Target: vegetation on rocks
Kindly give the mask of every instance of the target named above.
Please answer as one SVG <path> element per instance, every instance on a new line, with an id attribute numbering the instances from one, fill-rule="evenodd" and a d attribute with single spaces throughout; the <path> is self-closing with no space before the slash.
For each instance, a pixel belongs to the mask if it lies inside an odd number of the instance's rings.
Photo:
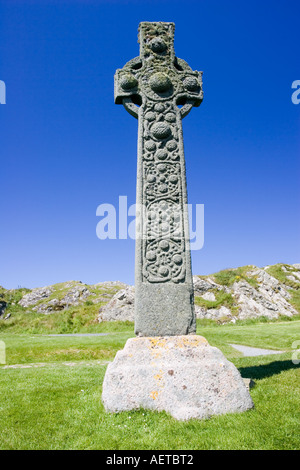
<path id="1" fill-rule="evenodd" d="M 243 280 L 247 282 L 255 288 L 259 286 L 256 276 L 250 276 L 246 274 L 252 269 L 256 266 L 245 266 L 234 269 L 230 269 L 222 270 L 218 272 L 213 274 L 213 279 L 219 284 L 225 286 L 232 286 L 236 282 Z"/>

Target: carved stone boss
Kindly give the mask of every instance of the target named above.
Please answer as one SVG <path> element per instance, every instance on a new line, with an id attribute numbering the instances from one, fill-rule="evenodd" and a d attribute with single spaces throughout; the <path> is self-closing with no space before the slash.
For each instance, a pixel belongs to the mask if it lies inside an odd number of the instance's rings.
<path id="1" fill-rule="evenodd" d="M 193 71 L 184 60 L 175 57 L 174 46 L 174 23 L 154 22 L 142 22 L 139 27 L 140 56 L 129 61 L 123 68 L 116 71 L 115 78 L 115 103 L 124 105 L 125 109 L 139 121 L 138 144 L 137 193 L 136 243 L 135 282 L 135 331 L 137 335 L 148 336 L 181 335 L 194 333 L 196 329 L 190 254 L 185 165 L 181 119 L 187 115 L 193 106 L 199 106 L 203 100 L 202 83 L 202 72 Z"/>

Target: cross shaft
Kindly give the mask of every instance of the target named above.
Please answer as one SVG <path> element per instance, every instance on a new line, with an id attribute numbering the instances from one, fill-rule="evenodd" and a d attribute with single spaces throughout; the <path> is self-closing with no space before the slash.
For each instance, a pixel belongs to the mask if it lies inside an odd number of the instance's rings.
<path id="1" fill-rule="evenodd" d="M 185 165 L 182 130 L 182 118 L 186 116 L 193 106 L 199 106 L 203 100 L 202 83 L 202 72 L 193 71 L 186 62 L 176 57 L 174 50 L 174 23 L 142 22 L 139 28 L 140 56 L 129 61 L 123 68 L 116 71 L 115 78 L 115 103 L 124 105 L 125 109 L 139 120 L 137 183 L 136 251 L 135 276 L 135 333 L 142 336 L 157 336 L 190 334 L 196 331 L 195 321 L 189 235 Z"/>

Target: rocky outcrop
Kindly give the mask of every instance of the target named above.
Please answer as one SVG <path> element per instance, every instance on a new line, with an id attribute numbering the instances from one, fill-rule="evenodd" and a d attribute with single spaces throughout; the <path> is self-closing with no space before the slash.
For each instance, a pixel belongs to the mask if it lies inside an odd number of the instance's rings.
<path id="1" fill-rule="evenodd" d="M 54 298 L 50 300 L 46 303 L 42 303 L 34 307 L 33 310 L 37 311 L 40 313 L 50 313 L 54 311 L 64 310 L 70 306 L 74 306 L 79 305 L 88 298 L 91 294 L 87 287 L 83 286 L 77 286 L 71 288 L 62 299 Z"/>
<path id="2" fill-rule="evenodd" d="M 127 286 L 126 288 L 121 290 L 115 294 L 111 300 L 104 306 L 100 308 L 99 314 L 98 318 L 99 322 L 106 321 L 134 321 L 134 286 Z"/>
<path id="3" fill-rule="evenodd" d="M 267 268 L 261 268 L 250 266 L 236 270 L 236 276 L 225 284 L 217 283 L 218 275 L 203 276 L 193 276 L 195 299 L 195 313 L 197 318 L 202 318 L 224 322 L 229 321 L 234 322 L 238 319 L 254 318 L 263 316 L 271 319 L 277 318 L 281 315 L 292 316 L 299 313 L 290 302 L 292 295 L 293 289 L 269 274 Z M 98 318 L 99 321 L 134 320 L 134 287 L 129 287 L 118 292 L 105 306 L 101 307 Z M 282 265 L 283 270 L 286 274 L 287 280 L 291 274 L 296 279 L 300 274 L 296 265 L 286 267 Z M 235 270 L 231 271 L 234 275 Z"/>
<path id="4" fill-rule="evenodd" d="M 53 291 L 53 287 L 49 286 L 47 287 L 37 288 L 33 289 L 30 293 L 24 295 L 20 301 L 19 300 L 19 305 L 26 308 L 31 306 L 37 304 L 40 300 L 49 298 L 51 294 Z"/>
<path id="5" fill-rule="evenodd" d="M 299 312 L 289 302 L 292 298 L 290 286 L 284 284 L 267 272 L 267 267 L 263 268 L 251 267 L 253 268 L 246 272 L 243 279 L 237 279 L 241 276 L 236 276 L 237 280 L 228 286 L 224 285 L 208 285 L 214 276 L 210 276 L 201 283 L 202 288 L 199 295 L 199 290 L 195 289 L 195 300 L 196 304 L 195 309 L 197 318 L 203 318 L 235 321 L 237 319 L 242 319 L 259 317 L 263 316 L 271 319 L 277 318 L 281 315 L 292 316 Z M 213 301 L 212 293 L 217 291 L 222 291 L 230 296 L 230 308 L 222 305 L 218 308 L 209 305 L 208 301 L 205 306 L 197 306 L 197 300 L 204 300 Z M 195 286 L 200 284 L 195 275 Z M 283 266 L 283 271 L 287 273 L 290 272 Z M 289 274 L 285 277 L 289 280 Z M 297 269 L 294 264 L 293 269 Z M 298 275 L 298 273 L 292 273 Z"/>
<path id="6" fill-rule="evenodd" d="M 50 314 L 56 311 L 64 310 L 70 307 L 80 305 L 87 301 L 100 305 L 109 301 L 118 290 L 127 286 L 126 285 L 117 281 L 113 282 L 105 282 L 92 285 L 86 285 L 79 281 L 69 281 L 67 282 L 35 289 L 23 296 L 19 303 L 22 307 L 30 309 L 39 313 Z"/>
<path id="7" fill-rule="evenodd" d="M 295 293 L 300 287 L 300 264 L 289 265 L 285 264 L 263 267 L 249 266 L 230 270 L 226 270 L 207 276 L 193 276 L 196 317 L 221 322 L 234 322 L 238 319 L 256 318 L 262 316 L 271 319 L 277 318 L 282 315 L 290 317 L 298 313 L 293 300 Z M 110 281 L 89 285 L 85 284 L 80 281 L 68 281 L 68 282 L 32 289 L 7 290 L 0 287 L 0 319 L 3 320 L 9 314 L 13 313 L 13 305 L 17 303 L 24 308 L 24 312 L 33 312 L 47 314 L 82 305 L 99 305 L 98 321 L 134 321 L 134 288 L 118 281 Z"/>

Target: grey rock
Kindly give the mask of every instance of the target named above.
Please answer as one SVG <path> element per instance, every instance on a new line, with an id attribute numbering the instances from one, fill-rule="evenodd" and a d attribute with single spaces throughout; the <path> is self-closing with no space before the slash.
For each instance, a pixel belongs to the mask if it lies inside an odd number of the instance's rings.
<path id="1" fill-rule="evenodd" d="M 126 288 L 127 286 L 128 285 L 124 283 L 119 281 L 103 281 L 90 286 L 91 288 L 94 287 L 100 287 L 112 289 L 115 288 L 119 289 L 122 288 Z"/>
<path id="2" fill-rule="evenodd" d="M 98 320 L 99 322 L 106 321 L 134 321 L 134 286 L 128 286 L 124 289 L 122 289 L 113 296 L 113 297 L 107 304 L 100 308 L 99 313 Z"/>
<path id="3" fill-rule="evenodd" d="M 203 307 L 200 307 L 196 305 L 195 307 L 196 317 L 200 319 L 224 320 L 229 319 L 227 320 L 232 320 L 232 315 L 231 310 L 224 306 L 222 306 L 219 308 L 213 308 L 207 309 Z"/>
<path id="4" fill-rule="evenodd" d="M 197 276 L 193 276 L 193 283 L 195 295 L 200 296 L 202 295 L 211 289 L 215 287 L 215 283 L 212 282 L 214 281 L 206 280 L 202 279 Z"/>
<path id="5" fill-rule="evenodd" d="M 223 319 L 221 320 L 230 319 L 232 318 L 231 310 L 224 306 L 222 306 L 218 309 L 211 309 L 207 310 L 206 317 L 204 318 L 212 319 L 217 319 L 215 320 Z"/>
<path id="6" fill-rule="evenodd" d="M 202 279 L 197 276 L 193 276 L 193 280 L 194 292 L 196 296 L 201 296 L 208 291 L 214 289 L 219 291 L 223 291 L 229 294 L 230 290 L 227 286 L 225 286 L 216 283 L 211 277 L 206 277 L 206 279 Z"/>
<path id="7" fill-rule="evenodd" d="M 50 300 L 46 303 L 41 303 L 31 309 L 40 313 L 48 314 L 57 311 L 63 310 L 71 306 L 79 305 L 83 302 L 89 297 L 90 293 L 86 286 L 80 284 L 75 286 L 68 283 L 69 286 L 72 286 L 65 296 L 60 300 L 56 298 Z"/>
<path id="8" fill-rule="evenodd" d="M 281 315 L 291 316 L 297 312 L 285 298 L 287 294 L 284 289 L 280 292 L 278 280 L 272 278 L 269 284 L 266 282 L 266 278 L 261 279 L 262 283 L 257 290 L 245 281 L 235 282 L 233 285 L 233 292 L 240 309 L 238 316 L 241 319 L 263 316 L 270 318 L 277 318 Z M 267 275 L 267 279 L 271 278 L 271 276 Z"/>
<path id="9" fill-rule="evenodd" d="M 213 415 L 218 415 L 228 413 L 242 412 L 253 408 L 253 403 L 248 389 L 235 366 L 225 358 L 219 349 L 210 346 L 204 337 L 193 335 L 183 336 L 151 337 L 142 337 L 132 338 L 128 340 L 123 350 L 117 353 L 113 362 L 109 364 L 104 378 L 102 399 L 106 410 L 112 412 L 128 411 L 140 408 L 169 412 L 176 420 L 205 419 Z"/>
<path id="10" fill-rule="evenodd" d="M 40 313 L 47 314 L 66 309 L 72 306 L 76 306 L 82 304 L 88 299 L 95 304 L 99 303 L 108 302 L 119 289 L 126 286 L 126 284 L 116 281 L 110 281 L 99 283 L 89 286 L 82 283 L 82 281 L 73 281 L 75 280 L 57 285 L 33 289 L 30 293 L 23 296 L 19 303 L 22 307 L 31 307 L 31 309 Z M 94 292 L 90 292 L 94 287 L 101 291 L 103 289 L 102 295 L 98 295 Z M 63 297 L 61 292 L 68 290 Z M 54 297 L 55 293 L 58 297 L 52 298 L 49 297 Z"/>
<path id="11" fill-rule="evenodd" d="M 203 307 L 201 307 L 197 305 L 195 305 L 195 312 L 196 318 L 201 319 L 206 317 L 207 313 L 207 309 Z"/>
<path id="12" fill-rule="evenodd" d="M 201 296 L 204 300 L 211 301 L 216 301 L 216 298 L 214 293 L 212 292 L 207 292 Z"/>
<path id="13" fill-rule="evenodd" d="M 54 289 L 52 286 L 45 286 L 47 287 L 37 288 L 33 289 L 30 293 L 24 295 L 20 301 L 19 302 L 20 305 L 25 308 L 35 304 L 41 300 L 43 299 L 47 299 L 52 293 Z"/>
<path id="14" fill-rule="evenodd" d="M 76 286 L 71 289 L 63 298 L 60 302 L 61 304 L 66 306 L 71 305 L 78 305 L 83 301 L 84 301 L 90 296 L 90 292 L 86 286 Z"/>
<path id="15" fill-rule="evenodd" d="M 78 284 L 82 284 L 82 281 L 76 281 L 72 280 L 74 281 L 69 281 L 65 283 L 63 288 L 61 290 L 65 288 L 71 288 Z"/>

